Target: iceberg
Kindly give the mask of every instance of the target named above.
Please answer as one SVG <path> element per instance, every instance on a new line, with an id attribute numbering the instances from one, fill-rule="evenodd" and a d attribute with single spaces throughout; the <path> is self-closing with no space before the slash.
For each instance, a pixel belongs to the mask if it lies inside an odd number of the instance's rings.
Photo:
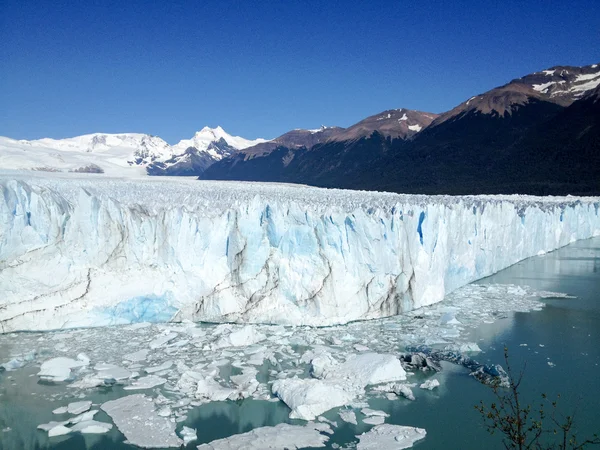
<path id="1" fill-rule="evenodd" d="M 445 295 L 470 282 L 496 272 L 523 259 L 564 246 L 573 241 L 600 235 L 600 199 L 580 197 L 484 196 L 432 196 L 350 191 L 278 184 L 172 180 L 129 180 L 105 178 L 99 181 L 84 175 L 41 174 L 6 172 L 0 173 L 0 307 L 1 332 L 186 320 L 324 326 L 394 315 L 441 301 Z M 240 345 L 260 339 L 245 332 L 231 337 L 218 345 Z M 167 335 L 159 337 L 150 348 L 168 345 Z"/>

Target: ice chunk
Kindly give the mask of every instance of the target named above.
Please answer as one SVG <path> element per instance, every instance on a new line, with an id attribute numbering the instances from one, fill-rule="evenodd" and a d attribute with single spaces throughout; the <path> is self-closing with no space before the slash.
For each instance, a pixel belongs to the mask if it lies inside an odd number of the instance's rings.
<path id="1" fill-rule="evenodd" d="M 415 399 L 414 395 L 411 388 L 405 384 L 398 384 L 394 385 L 393 390 L 393 391 L 396 395 L 404 397 L 408 399 L 409 400 L 414 401 Z"/>
<path id="2" fill-rule="evenodd" d="M 331 428 L 325 424 L 318 424 L 310 422 L 303 426 L 282 424 L 272 427 L 267 427 L 257 428 L 246 433 L 236 435 L 226 438 L 213 441 L 208 444 L 203 444 L 198 446 L 198 450 L 236 450 L 240 449 L 249 450 L 294 450 L 304 448 L 319 448 L 324 447 L 329 438 L 321 432 L 332 432 Z"/>
<path id="3" fill-rule="evenodd" d="M 180 436 L 182 437 L 185 447 L 189 443 L 197 440 L 197 433 L 196 429 L 188 428 L 190 427 L 183 426 L 181 431 L 180 432 Z"/>
<path id="4" fill-rule="evenodd" d="M 196 398 L 204 400 L 213 401 L 223 401 L 227 399 L 235 393 L 235 389 L 224 387 L 219 383 L 210 377 L 206 377 L 206 378 L 198 380 L 197 387 L 195 394 Z"/>
<path id="5" fill-rule="evenodd" d="M 272 386 L 272 392 L 291 408 L 290 418 L 294 418 L 306 420 L 313 420 L 321 414 L 335 407 L 345 405 L 349 403 L 353 400 L 354 396 L 346 391 L 341 387 L 333 383 L 325 381 L 313 379 L 295 379 L 290 379 L 276 380 Z"/>
<path id="6" fill-rule="evenodd" d="M 351 410 L 344 410 L 339 410 L 338 414 L 343 421 L 349 423 L 356 425 L 357 425 L 357 420 L 355 412 Z"/>
<path id="7" fill-rule="evenodd" d="M 176 337 L 178 336 L 178 334 L 174 332 L 170 332 L 156 338 L 148 344 L 151 349 L 156 349 L 163 346 L 165 344 L 172 340 Z"/>
<path id="8" fill-rule="evenodd" d="M 430 379 L 428 380 L 427 380 L 419 386 L 421 389 L 432 390 L 440 386 L 440 384 L 438 380 L 436 379 Z"/>
<path id="9" fill-rule="evenodd" d="M 91 421 L 98 412 L 98 410 L 91 410 L 93 411 L 88 411 L 81 414 L 77 416 L 71 418 L 67 420 L 68 425 L 69 424 L 77 424 L 81 422 Z"/>
<path id="10" fill-rule="evenodd" d="M 361 408 L 361 413 L 369 417 L 374 416 L 385 417 L 389 417 L 389 414 L 388 414 L 383 411 L 370 409 L 371 408 L 363 408 L 362 410 Z"/>
<path id="11" fill-rule="evenodd" d="M 53 414 L 63 414 L 67 413 L 68 407 L 66 406 L 62 407 L 60 407 L 52 411 Z"/>
<path id="12" fill-rule="evenodd" d="M 113 364 L 99 363 L 94 366 L 94 368 L 98 373 L 97 377 L 104 380 L 108 379 L 112 379 L 118 381 L 129 379 L 132 375 L 132 372 L 128 370 Z"/>
<path id="13" fill-rule="evenodd" d="M 131 385 L 123 387 L 126 390 L 131 390 L 150 389 L 157 386 L 161 385 L 167 382 L 167 380 L 158 376 L 152 375 L 148 375 L 150 376 L 143 377 L 133 381 Z"/>
<path id="14" fill-rule="evenodd" d="M 346 380 L 353 385 L 363 387 L 370 385 L 395 381 L 401 381 L 406 379 L 406 373 L 401 364 L 398 358 L 393 355 L 373 353 L 365 353 L 357 355 L 353 355 L 344 363 L 338 366 L 333 366 L 326 370 L 324 377 L 326 379 Z"/>
<path id="15" fill-rule="evenodd" d="M 48 430 L 48 436 L 51 437 L 65 435 L 70 433 L 71 429 L 63 425 L 58 425 Z"/>
<path id="16" fill-rule="evenodd" d="M 39 429 L 47 432 L 54 428 L 58 426 L 65 425 L 69 423 L 69 421 L 55 422 L 57 421 L 52 421 L 50 422 L 45 424 L 41 424 L 37 426 L 37 429 Z"/>
<path id="17" fill-rule="evenodd" d="M 247 325 L 238 330 L 232 332 L 226 336 L 222 336 L 214 345 L 215 348 L 234 347 L 248 346 L 262 341 L 266 339 L 266 335 L 256 330 L 256 326 Z"/>
<path id="18" fill-rule="evenodd" d="M 376 426 L 367 432 L 358 436 L 359 442 L 357 445 L 357 450 L 398 450 L 412 447 L 416 441 L 423 439 L 426 435 L 425 429 L 413 427 L 386 424 Z"/>
<path id="19" fill-rule="evenodd" d="M 113 426 L 112 424 L 97 421 L 93 420 L 89 420 L 80 422 L 72 427 L 71 428 L 72 431 L 79 432 L 83 434 L 102 434 L 107 432 L 111 430 Z"/>
<path id="20" fill-rule="evenodd" d="M 90 401 L 82 401 L 80 402 L 76 402 L 68 404 L 67 408 L 67 412 L 70 414 L 74 414 L 75 415 L 83 413 L 87 411 L 91 408 L 92 402 Z"/>
<path id="21" fill-rule="evenodd" d="M 125 436 L 128 442 L 139 447 L 153 448 L 162 447 L 179 447 L 184 442 L 175 435 L 175 424 L 167 418 L 161 417 L 156 413 L 152 399 L 141 394 L 134 394 L 104 403 L 101 407 L 112 419 L 116 426 Z"/>
<path id="22" fill-rule="evenodd" d="M 379 425 L 384 423 L 385 421 L 385 417 L 381 416 L 369 416 L 363 419 L 363 423 L 371 425 Z"/>
<path id="23" fill-rule="evenodd" d="M 157 366 L 151 367 L 146 368 L 145 371 L 148 373 L 153 373 L 158 372 L 169 369 L 173 364 L 173 361 L 169 360 L 170 361 L 166 361 L 161 364 Z"/>
<path id="24" fill-rule="evenodd" d="M 23 367 L 26 363 L 27 362 L 19 358 L 15 358 L 11 360 L 2 364 L 0 364 L 0 368 L 4 368 L 4 370 L 9 371 L 13 371 Z"/>
<path id="25" fill-rule="evenodd" d="M 130 353 L 123 356 L 124 359 L 127 360 L 134 362 L 145 361 L 150 350 L 144 349 L 136 352 Z"/>
<path id="26" fill-rule="evenodd" d="M 71 378 L 71 369 L 85 366 L 86 364 L 84 361 L 71 359 L 66 357 L 56 357 L 42 363 L 38 376 L 43 379 L 50 381 L 57 382 L 65 381 Z"/>

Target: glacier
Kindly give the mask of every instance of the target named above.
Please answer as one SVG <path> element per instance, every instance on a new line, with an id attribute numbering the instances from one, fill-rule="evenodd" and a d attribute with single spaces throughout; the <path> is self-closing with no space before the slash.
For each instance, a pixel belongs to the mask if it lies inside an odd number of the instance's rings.
<path id="1" fill-rule="evenodd" d="M 483 196 L 432 196 L 350 191 L 268 183 L 219 182 L 176 179 L 97 179 L 84 175 L 5 171 L 0 173 L 0 326 L 1 332 L 53 329 L 181 320 L 325 326 L 394 315 L 441 301 L 445 295 L 466 284 L 496 272 L 523 259 L 559 248 L 576 240 L 600 235 L 599 198 L 583 197 Z"/>

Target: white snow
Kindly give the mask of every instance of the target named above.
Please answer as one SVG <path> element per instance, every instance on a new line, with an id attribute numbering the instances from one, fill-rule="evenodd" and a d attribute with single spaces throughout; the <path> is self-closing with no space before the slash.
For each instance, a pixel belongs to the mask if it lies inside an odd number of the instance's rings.
<path id="1" fill-rule="evenodd" d="M 314 134 L 322 132 L 333 127 L 329 127 L 322 125 L 321 127 L 317 129 L 311 129 L 306 131 L 308 131 L 312 134 Z"/>
<path id="2" fill-rule="evenodd" d="M 547 76 L 553 76 L 556 71 L 557 70 L 543 70 L 542 73 L 543 73 Z"/>
<path id="3" fill-rule="evenodd" d="M 420 125 L 416 124 L 414 125 L 409 125 L 408 128 L 412 131 L 420 132 L 422 129 L 422 127 Z"/>
<path id="4" fill-rule="evenodd" d="M 332 432 L 330 427 L 325 424 L 318 424 L 309 422 L 304 426 L 282 424 L 272 427 L 265 427 L 253 429 L 249 432 L 232 436 L 227 438 L 216 440 L 209 443 L 198 446 L 198 450 L 236 450 L 240 449 L 249 450 L 294 450 L 307 447 L 314 448 L 324 447 L 329 437 L 322 433 Z"/>
<path id="5" fill-rule="evenodd" d="M 111 418 L 121 433 L 123 433 L 130 444 L 147 448 L 174 447 L 180 447 L 183 442 L 175 433 L 175 424 L 168 419 L 157 415 L 155 409 L 152 399 L 141 394 L 134 394 L 104 403 L 101 407 Z"/>
<path id="6" fill-rule="evenodd" d="M 583 83 L 572 86 L 570 90 L 574 92 L 582 94 L 586 92 L 587 91 L 594 89 L 598 86 L 600 85 L 600 73 L 599 73 L 595 75 L 595 78 Z"/>
<path id="7" fill-rule="evenodd" d="M 399 119 L 397 120 L 400 121 L 407 121 L 408 119 L 407 115 L 406 114 L 405 112 L 402 117 Z"/>
<path id="8" fill-rule="evenodd" d="M 533 84 L 532 87 L 535 90 L 539 92 L 547 92 L 548 88 L 553 85 L 559 83 L 564 83 L 564 81 L 556 82 L 558 81 L 553 81 L 549 82 L 540 84 Z"/>
<path id="9" fill-rule="evenodd" d="M 575 80 L 575 82 L 579 82 L 592 80 L 597 78 L 600 77 L 600 72 L 596 72 L 598 73 L 586 74 L 579 74 Z"/>
<path id="10" fill-rule="evenodd" d="M 437 302 L 457 288 L 529 257 L 600 233 L 597 198 L 502 196 L 438 197 L 334 190 L 272 184 L 170 180 L 126 181 L 108 178 L 95 183 L 92 178 L 9 173 L 0 175 L 4 195 L 0 199 L 0 217 L 4 224 L 0 236 L 0 256 L 5 263 L 0 275 L 1 304 L 0 327 L 4 332 L 15 330 L 37 330 L 187 319 L 213 321 L 327 325 L 387 316 Z M 509 250 L 498 253 L 498 245 Z"/>
<path id="11" fill-rule="evenodd" d="M 357 445 L 357 450 L 398 450 L 412 447 L 416 441 L 423 439 L 426 435 L 426 430 L 421 428 L 386 424 L 376 426 L 367 432 L 358 436 L 359 442 Z"/>

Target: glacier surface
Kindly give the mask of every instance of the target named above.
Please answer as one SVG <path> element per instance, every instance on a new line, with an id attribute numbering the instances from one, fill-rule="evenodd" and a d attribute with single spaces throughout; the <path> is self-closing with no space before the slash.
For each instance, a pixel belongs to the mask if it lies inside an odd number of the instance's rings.
<path id="1" fill-rule="evenodd" d="M 0 331 L 39 330 L 174 320 L 329 325 L 393 315 L 441 301 L 446 294 L 470 282 L 496 272 L 523 259 L 600 233 L 599 198 L 506 196 L 428 196 L 349 191 L 274 184 L 198 181 L 174 179 L 126 180 L 75 175 L 8 172 L 0 173 L 0 293 Z"/>

